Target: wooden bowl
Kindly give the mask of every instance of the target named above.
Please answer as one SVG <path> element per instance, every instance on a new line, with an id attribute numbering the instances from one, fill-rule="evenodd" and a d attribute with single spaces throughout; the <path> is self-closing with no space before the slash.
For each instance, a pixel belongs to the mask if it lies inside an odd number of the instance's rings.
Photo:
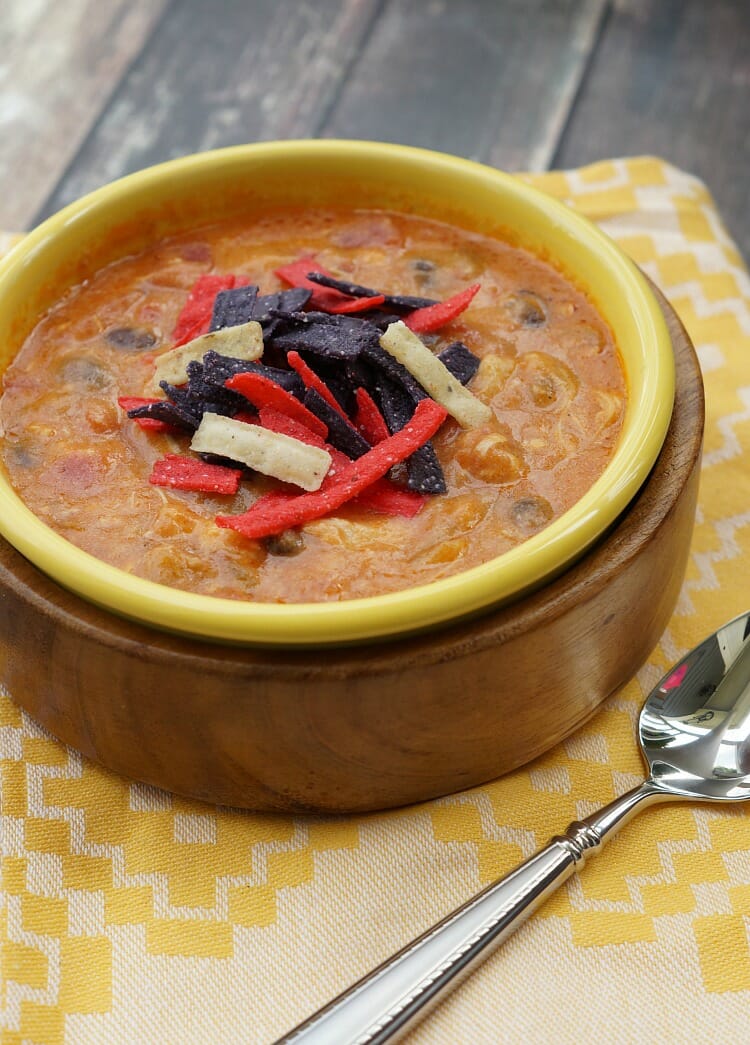
<path id="1" fill-rule="evenodd" d="M 4 542 L 0 546 L 0 678 L 17 702 L 57 737 L 118 773 L 179 793 L 227 805 L 264 810 L 339 812 L 384 808 L 435 797 L 487 781 L 535 758 L 576 729 L 604 699 L 631 678 L 656 644 L 674 608 L 685 569 L 695 512 L 703 428 L 703 392 L 695 353 L 677 317 L 662 299 L 675 353 L 677 384 L 674 412 L 665 443 L 646 484 L 613 528 L 577 565 L 536 593 L 474 620 L 407 640 L 317 652 L 227 647 L 174 636 L 119 619 L 65 591 Z"/>

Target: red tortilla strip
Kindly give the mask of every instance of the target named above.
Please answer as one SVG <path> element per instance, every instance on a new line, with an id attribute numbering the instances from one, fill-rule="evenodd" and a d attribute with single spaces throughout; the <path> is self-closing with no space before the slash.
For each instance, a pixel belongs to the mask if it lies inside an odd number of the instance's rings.
<path id="1" fill-rule="evenodd" d="M 261 497 L 243 514 L 232 516 L 216 516 L 216 522 L 221 527 L 230 528 L 251 539 L 268 537 L 325 515 L 362 493 L 375 482 L 383 477 L 393 465 L 407 458 L 434 435 L 447 416 L 447 411 L 432 400 L 426 399 L 418 402 L 412 419 L 401 429 L 341 470 L 328 485 L 317 491 L 298 495 L 270 494 Z"/>
<path id="2" fill-rule="evenodd" d="M 296 439 L 309 445 L 328 450 L 332 449 L 326 443 L 325 438 L 298 420 L 271 407 L 261 407 L 257 418 L 262 426 L 270 430 Z"/>
<path id="3" fill-rule="evenodd" d="M 197 458 L 190 458 L 168 453 L 165 457 L 154 462 L 149 482 L 154 485 L 197 492 L 232 495 L 238 492 L 242 471 L 222 465 L 209 464 Z"/>
<path id="4" fill-rule="evenodd" d="M 384 478 L 377 481 L 353 500 L 360 507 L 383 514 L 413 517 L 420 511 L 427 499 L 426 496 L 406 490 L 402 490 Z M 260 423 L 269 430 L 276 431 L 312 445 L 326 449 L 332 457 L 332 464 L 322 484 L 321 489 L 332 484 L 340 471 L 351 463 L 344 453 L 331 446 L 305 426 L 271 408 L 261 408 L 259 415 Z"/>
<path id="5" fill-rule="evenodd" d="M 241 421 L 245 423 L 254 424 L 258 424 L 258 415 L 248 411 L 241 411 L 233 415 L 233 420 Z"/>
<path id="6" fill-rule="evenodd" d="M 233 274 L 218 275 L 214 274 L 203 274 L 194 284 L 178 317 L 172 335 L 173 347 L 177 347 L 208 331 L 215 298 L 220 291 L 232 289 L 236 284 L 237 277 Z"/>
<path id="7" fill-rule="evenodd" d="M 296 420 L 325 439 L 328 434 L 327 426 L 302 404 L 289 392 L 268 378 L 260 374 L 249 372 L 244 372 L 234 376 L 224 383 L 226 387 L 243 395 L 257 408 L 270 407 Z"/>
<path id="8" fill-rule="evenodd" d="M 333 275 L 320 266 L 313 256 L 306 255 L 275 270 L 276 275 L 293 287 L 302 287 L 312 292 L 308 304 L 311 309 L 334 314 L 360 311 L 378 306 L 384 299 L 381 295 L 379 299 L 370 297 L 362 298 L 355 298 L 334 289 L 321 286 L 308 279 L 309 272 L 318 272 L 327 276 Z"/>
<path id="9" fill-rule="evenodd" d="M 390 433 L 382 413 L 369 392 L 364 387 L 357 387 L 355 391 L 355 398 L 357 406 L 357 410 L 354 420 L 355 427 L 371 445 L 375 445 L 387 438 Z"/>
<path id="10" fill-rule="evenodd" d="M 352 298 L 340 304 L 329 305 L 326 311 L 335 314 L 350 314 L 365 311 L 379 307 L 385 302 L 385 295 L 377 295 L 368 297 Z"/>
<path id="11" fill-rule="evenodd" d="M 469 305 L 480 288 L 479 283 L 470 286 L 450 298 L 432 305 L 413 311 L 404 318 L 404 322 L 414 333 L 429 333 L 435 331 L 447 323 L 458 317 Z"/>
<path id="12" fill-rule="evenodd" d="M 334 409 L 342 416 L 347 417 L 331 391 L 320 377 L 307 365 L 298 352 L 292 350 L 287 353 L 286 359 L 290 366 L 301 378 L 306 388 L 313 389 Z"/>
<path id="13" fill-rule="evenodd" d="M 378 480 L 359 495 L 353 499 L 353 503 L 368 510 L 382 514 L 395 515 L 411 518 L 417 515 L 429 498 L 426 495 L 397 487 L 383 478 Z"/>

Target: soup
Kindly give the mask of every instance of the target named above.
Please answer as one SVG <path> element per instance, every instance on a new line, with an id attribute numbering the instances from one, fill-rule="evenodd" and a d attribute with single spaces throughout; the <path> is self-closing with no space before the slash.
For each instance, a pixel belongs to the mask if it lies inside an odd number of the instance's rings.
<path id="1" fill-rule="evenodd" d="M 141 254 L 116 262 L 73 291 L 39 323 L 7 371 L 0 409 L 3 463 L 14 489 L 35 514 L 65 538 L 99 558 L 138 576 L 201 594 L 265 602 L 333 601 L 382 594 L 443 578 L 494 558 L 539 531 L 571 507 L 602 473 L 618 442 L 627 389 L 613 335 L 586 297 L 550 264 L 514 246 L 427 219 L 387 212 L 316 210 L 267 215 L 250 223 L 224 223 L 165 241 Z M 373 497 L 371 488 L 325 512 L 257 539 L 219 521 L 251 516 L 257 505 L 326 496 L 292 489 L 288 481 L 213 456 L 211 465 L 238 474 L 237 492 L 214 494 L 150 482 L 167 456 L 201 461 L 193 432 L 150 416 L 131 419 L 121 404 L 142 398 L 167 400 L 154 383 L 177 340 L 187 348 L 205 334 L 199 323 L 187 330 L 196 285 L 218 275 L 211 312 L 215 317 L 219 294 L 257 285 L 261 298 L 285 290 L 306 267 L 333 276 L 335 286 L 351 284 L 384 292 L 344 312 L 352 338 L 375 327 L 386 342 L 388 329 L 421 325 L 412 316 L 463 297 L 461 310 L 412 334 L 434 356 L 447 359 L 457 343 L 474 363 L 464 388 L 480 406 L 473 424 L 447 416 L 429 442 L 430 467 L 415 468 L 412 456 L 378 479 L 391 496 Z M 322 356 L 303 347 L 289 351 L 290 331 L 313 324 L 317 311 L 308 300 L 292 319 L 270 305 L 261 326 L 260 366 L 298 376 L 289 362 L 293 352 L 323 384 L 352 429 L 364 431 L 356 390 L 362 387 L 391 435 L 398 430 L 389 393 L 404 398 L 416 379 L 379 378 L 370 356 Z M 373 435 L 350 467 L 344 450 L 331 448 L 332 429 L 318 449 L 345 470 L 367 469 Z M 257 429 L 258 402 L 237 400 L 217 415 Z M 171 378 L 171 405 L 179 406 L 180 378 Z M 392 297 L 418 300 L 414 308 L 395 308 Z"/>

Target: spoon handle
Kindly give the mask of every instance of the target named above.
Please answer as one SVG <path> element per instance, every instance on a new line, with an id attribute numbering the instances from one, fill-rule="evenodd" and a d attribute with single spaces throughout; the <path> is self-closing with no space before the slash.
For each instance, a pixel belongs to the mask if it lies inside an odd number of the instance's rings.
<path id="1" fill-rule="evenodd" d="M 276 1043 L 303 1043 L 307 1045 L 378 1045 L 401 1036 L 481 962 L 557 888 L 592 851 L 597 851 L 642 805 L 669 798 L 650 780 L 609 804 L 593 816 L 571 824 L 563 835 L 553 838 L 549 844 L 504 877 L 481 892 L 286 1035 Z"/>

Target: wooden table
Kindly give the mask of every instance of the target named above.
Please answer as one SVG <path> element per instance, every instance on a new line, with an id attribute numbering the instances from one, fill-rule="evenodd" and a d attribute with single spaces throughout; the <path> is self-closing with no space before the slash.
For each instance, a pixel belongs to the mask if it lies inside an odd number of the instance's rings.
<path id="1" fill-rule="evenodd" d="M 475 158 L 509 170 L 576 166 L 602 157 L 654 153 L 704 178 L 714 194 L 728 226 L 746 256 L 750 253 L 750 9 L 747 0 L 446 0 L 63 0 L 3 0 L 0 22 L 0 126 L 2 130 L 0 228 L 25 229 L 86 191 L 129 171 L 196 150 L 261 139 L 326 136 L 390 140 L 424 146 Z"/>

